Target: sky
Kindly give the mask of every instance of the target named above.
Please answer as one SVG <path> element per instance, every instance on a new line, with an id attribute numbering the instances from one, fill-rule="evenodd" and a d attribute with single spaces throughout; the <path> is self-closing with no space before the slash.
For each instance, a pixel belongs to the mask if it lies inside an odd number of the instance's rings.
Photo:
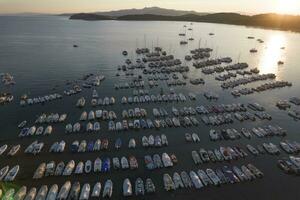
<path id="1" fill-rule="evenodd" d="M 66 13 L 87 12 L 104 11 L 134 8 L 140 8 L 156 6 L 164 8 L 183 10 L 192 10 L 202 12 L 236 12 L 252 14 L 274 12 L 284 14 L 289 14 L 300 15 L 300 0 L 0 0 L 0 13 L 4 14 L 13 13 L 35 12 L 36 13 Z"/>

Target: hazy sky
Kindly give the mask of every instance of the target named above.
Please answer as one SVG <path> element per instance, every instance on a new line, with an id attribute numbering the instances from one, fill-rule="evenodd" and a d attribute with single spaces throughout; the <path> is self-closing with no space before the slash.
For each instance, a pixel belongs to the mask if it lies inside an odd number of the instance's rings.
<path id="1" fill-rule="evenodd" d="M 256 13 L 275 12 L 293 14 L 300 14 L 300 0 L 0 0 L 0 13 L 17 13 L 28 12 L 51 13 L 80 12 L 85 12 L 102 11 L 132 8 L 140 8 L 154 6 L 159 6 L 159 7 L 185 10 L 193 10 L 202 12 L 231 12 Z"/>

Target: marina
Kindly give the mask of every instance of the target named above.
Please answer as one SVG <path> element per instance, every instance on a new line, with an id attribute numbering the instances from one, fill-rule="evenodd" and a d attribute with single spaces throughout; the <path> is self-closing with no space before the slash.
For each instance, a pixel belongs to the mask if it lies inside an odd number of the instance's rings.
<path id="1" fill-rule="evenodd" d="M 299 126 L 299 80 L 290 68 L 296 68 L 299 62 L 295 57 L 298 47 L 292 40 L 300 41 L 299 35 L 295 33 L 222 25 L 213 25 L 205 23 L 160 22 L 169 28 L 155 31 L 160 23 L 152 22 L 95 22 L 95 28 L 87 22 L 73 22 L 69 25 L 63 16 L 42 17 L 41 24 L 44 20 L 61 28 L 65 26 L 72 39 L 49 39 L 42 37 L 40 42 L 51 50 L 49 58 L 43 53 L 32 50 L 34 54 L 40 55 L 43 62 L 37 58 L 27 62 L 21 55 L 22 62 L 16 64 L 10 56 L 4 59 L 4 51 L 0 47 L 0 66 L 4 67 L 2 75 L 0 109 L 1 130 L 0 147 L 0 196 L 4 199 L 78 199 L 83 200 L 105 198 L 118 199 L 122 198 L 175 199 L 203 197 L 209 199 L 233 199 L 238 189 L 242 199 L 257 199 L 257 194 L 261 195 L 260 199 L 281 199 L 287 195 L 279 191 L 289 188 L 294 197 L 299 196 L 298 187 L 300 181 L 295 175 L 300 174 L 300 138 L 297 132 Z M 226 34 L 237 32 L 235 48 L 231 48 L 231 42 L 223 40 Z M 72 31 L 78 31 L 72 23 L 99 32 L 100 36 L 88 30 L 73 35 Z M 0 29 L 0 39 L 8 49 L 14 48 L 2 39 L 12 40 Z M 262 40 L 247 40 L 249 32 Z M 282 53 L 273 60 L 271 49 Z M 130 26 L 129 32 L 119 29 L 123 25 Z M 36 67 L 41 62 L 45 64 L 45 69 Z M 16 67 L 24 66 L 24 71 L 18 71 Z M 57 34 L 50 31 L 49 38 Z M 35 71 L 29 74 L 32 66 Z M 279 66 L 278 60 L 284 60 Z M 20 55 L 25 53 L 21 48 Z M 253 42 L 257 43 L 253 50 Z"/>

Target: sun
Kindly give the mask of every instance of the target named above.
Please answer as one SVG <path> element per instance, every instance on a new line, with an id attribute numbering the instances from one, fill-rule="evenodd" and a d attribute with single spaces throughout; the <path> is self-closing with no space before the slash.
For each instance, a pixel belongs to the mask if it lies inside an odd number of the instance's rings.
<path id="1" fill-rule="evenodd" d="M 299 6 L 299 0 L 277 0 L 276 8 L 276 12 L 282 14 L 293 14 L 297 12 L 297 6 Z"/>

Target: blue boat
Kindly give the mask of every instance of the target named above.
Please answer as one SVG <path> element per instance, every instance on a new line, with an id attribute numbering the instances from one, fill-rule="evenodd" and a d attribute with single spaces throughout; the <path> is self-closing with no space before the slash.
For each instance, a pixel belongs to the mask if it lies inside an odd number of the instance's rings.
<path id="1" fill-rule="evenodd" d="M 109 158 L 105 158 L 104 161 L 103 163 L 102 161 L 102 166 L 101 171 L 104 172 L 108 172 L 110 169 L 110 159 Z"/>
<path id="2" fill-rule="evenodd" d="M 70 148 L 72 153 L 74 153 L 78 152 L 79 144 L 78 142 L 76 143 L 71 144 Z"/>
<path id="3" fill-rule="evenodd" d="M 29 130 L 29 128 L 23 128 L 20 132 L 19 137 L 25 137 L 27 134 Z"/>
<path id="4" fill-rule="evenodd" d="M 148 126 L 145 120 L 143 119 L 141 119 L 140 122 L 141 126 L 143 129 L 147 129 L 148 127 Z"/>
<path id="5" fill-rule="evenodd" d="M 118 138 L 115 143 L 115 148 L 117 149 L 121 148 L 122 142 L 123 141 L 119 138 Z"/>
<path id="6" fill-rule="evenodd" d="M 89 141 L 87 148 L 88 153 L 89 152 L 92 152 L 94 147 L 94 142 L 93 141 Z"/>
<path id="7" fill-rule="evenodd" d="M 235 176 L 233 172 L 230 168 L 231 167 L 225 166 L 222 167 L 223 174 L 224 174 L 226 178 L 230 180 L 229 182 L 233 184 L 234 183 L 240 182 L 238 178 Z"/>

